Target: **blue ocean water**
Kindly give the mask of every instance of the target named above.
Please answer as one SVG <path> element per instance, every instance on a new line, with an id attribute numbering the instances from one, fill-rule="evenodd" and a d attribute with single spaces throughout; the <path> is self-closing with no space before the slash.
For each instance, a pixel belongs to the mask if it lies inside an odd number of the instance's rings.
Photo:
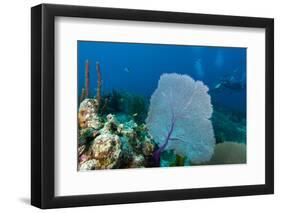
<path id="1" fill-rule="evenodd" d="M 131 93 L 149 98 L 157 87 L 159 77 L 164 73 L 172 73 L 187 74 L 196 80 L 202 80 L 209 88 L 213 106 L 222 106 L 228 109 L 246 113 L 246 48 L 228 47 L 187 46 L 182 45 L 144 44 L 108 42 L 78 41 L 78 90 L 80 95 L 85 83 L 85 64 L 87 59 L 89 61 L 90 71 L 90 95 L 94 96 L 97 85 L 97 76 L 95 68 L 96 61 L 100 63 L 102 79 L 102 92 L 103 94 L 116 90 Z"/>

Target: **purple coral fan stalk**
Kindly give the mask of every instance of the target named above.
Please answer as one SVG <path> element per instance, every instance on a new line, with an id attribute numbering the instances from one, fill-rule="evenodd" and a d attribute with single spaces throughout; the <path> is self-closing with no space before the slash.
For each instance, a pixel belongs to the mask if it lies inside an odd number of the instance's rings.
<path id="1" fill-rule="evenodd" d="M 171 123 L 171 126 L 165 139 L 165 142 L 154 152 L 153 157 L 155 161 L 157 164 L 158 166 L 160 162 L 160 156 L 163 151 L 164 151 L 167 146 L 171 136 L 173 132 L 176 120 L 173 115 Z"/>

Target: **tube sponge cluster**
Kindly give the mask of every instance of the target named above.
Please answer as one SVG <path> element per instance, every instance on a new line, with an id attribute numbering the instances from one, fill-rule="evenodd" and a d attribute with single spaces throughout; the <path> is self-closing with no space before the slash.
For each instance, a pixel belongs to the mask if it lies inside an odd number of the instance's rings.
<path id="1" fill-rule="evenodd" d="M 177 155 L 186 156 L 194 163 L 200 163 L 209 161 L 212 156 L 214 151 L 215 141 L 213 128 L 210 119 L 213 111 L 211 103 L 211 99 L 208 93 L 208 87 L 200 81 L 195 81 L 187 75 L 174 74 L 162 74 L 158 83 L 158 87 L 154 92 L 150 100 L 150 105 L 146 122 L 150 133 L 153 137 L 159 147 L 158 151 L 155 153 L 157 158 L 164 150 L 173 150 Z"/>

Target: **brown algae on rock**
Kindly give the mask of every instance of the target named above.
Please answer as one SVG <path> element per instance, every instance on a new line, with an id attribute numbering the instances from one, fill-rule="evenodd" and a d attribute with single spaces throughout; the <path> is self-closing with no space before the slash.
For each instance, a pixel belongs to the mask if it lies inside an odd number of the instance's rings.
<path id="1" fill-rule="evenodd" d="M 95 166 L 95 169 L 109 169 L 116 168 L 119 166 L 121 153 L 121 142 L 119 138 L 120 137 L 116 135 L 106 134 L 102 134 L 95 138 L 93 143 L 91 147 L 91 150 L 92 156 L 97 162 Z"/>
<path id="2" fill-rule="evenodd" d="M 98 117 L 97 108 L 97 100 L 95 99 L 84 99 L 81 103 L 79 108 L 78 117 L 79 124 L 80 128 L 84 129 L 87 128 L 91 128 L 98 129 L 102 127 L 102 123 L 99 116 Z"/>

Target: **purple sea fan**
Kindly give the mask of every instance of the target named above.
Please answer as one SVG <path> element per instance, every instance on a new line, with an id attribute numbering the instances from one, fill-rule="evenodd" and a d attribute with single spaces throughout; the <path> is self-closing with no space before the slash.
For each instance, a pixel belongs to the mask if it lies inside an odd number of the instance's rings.
<path id="1" fill-rule="evenodd" d="M 174 150 L 175 153 L 182 156 L 186 156 L 194 163 L 200 163 L 209 161 L 212 156 L 214 151 L 215 141 L 213 129 L 210 119 L 213 111 L 209 94 L 207 93 L 209 88 L 200 81 L 195 81 L 187 75 L 174 74 L 162 74 L 158 83 L 158 87 L 151 96 L 147 120 L 146 121 L 150 133 L 160 148 L 154 153 L 155 160 L 159 161 L 160 155 L 164 150 Z"/>

